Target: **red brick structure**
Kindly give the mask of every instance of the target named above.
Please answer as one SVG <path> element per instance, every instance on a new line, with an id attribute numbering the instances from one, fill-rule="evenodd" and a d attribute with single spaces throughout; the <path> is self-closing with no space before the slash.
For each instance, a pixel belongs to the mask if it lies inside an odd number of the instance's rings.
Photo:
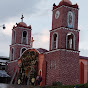
<path id="1" fill-rule="evenodd" d="M 47 75 L 46 83 L 47 85 L 51 85 L 52 83 L 56 81 L 57 83 L 58 81 L 64 83 L 62 84 L 67 84 L 69 85 L 74 84 L 78 84 L 79 82 L 79 49 L 78 51 L 79 43 L 79 38 L 78 21 L 78 6 L 76 5 L 72 5 L 70 2 L 70 4 L 64 0 L 65 1 L 61 1 L 57 7 L 54 3 L 53 9 L 52 12 L 53 10 L 52 23 L 52 30 L 50 30 L 50 50 L 49 52 L 45 54 L 45 58 L 47 62 L 47 73 L 46 77 Z M 74 14 L 71 17 L 72 22 L 72 26 L 70 27 L 69 28 L 68 21 L 70 18 L 68 16 L 69 13 Z M 69 47 L 69 43 L 71 38 L 72 38 L 71 43 L 72 41 L 71 46 L 73 47 Z M 73 36 L 73 37 L 70 36 L 74 35 Z M 57 14 L 57 18 L 56 16 Z M 77 7 L 74 7 L 75 6 Z"/>
<path id="2" fill-rule="evenodd" d="M 52 13 L 53 13 L 52 20 L 52 28 L 50 31 L 50 46 L 49 51 L 46 50 L 41 48 L 37 49 L 33 48 L 31 48 L 32 44 L 31 42 L 35 40 L 32 39 L 31 41 L 31 26 L 27 26 L 24 22 L 19 22 L 21 23 L 15 24 L 18 26 L 14 26 L 12 30 L 12 43 L 10 46 L 10 56 L 8 66 L 8 72 L 11 76 L 12 78 L 10 83 L 17 83 L 17 80 L 21 79 L 22 82 L 20 83 L 24 84 L 24 77 L 27 76 L 29 81 L 28 82 L 29 85 L 30 83 L 34 85 L 33 81 L 34 82 L 36 80 L 37 76 L 41 76 L 42 78 L 42 82 L 39 84 L 42 86 L 47 85 L 51 85 L 55 82 L 60 82 L 65 85 L 70 85 L 82 83 L 86 83 L 88 79 L 88 68 L 87 63 L 88 65 L 88 59 L 84 59 L 88 57 L 79 56 L 79 39 L 78 20 L 78 11 L 79 9 L 77 4 L 73 5 L 72 4 L 69 0 L 63 0 L 56 6 L 54 3 Z M 22 18 L 23 20 L 23 15 Z"/>
<path id="3" fill-rule="evenodd" d="M 19 22 L 21 23 L 16 23 L 16 26 L 13 27 L 12 32 L 12 44 L 10 46 L 10 53 L 8 66 L 9 68 L 8 67 L 8 72 L 11 76 L 12 77 L 14 73 L 17 68 L 17 64 L 18 66 L 17 62 L 18 58 L 19 59 L 23 52 L 29 48 L 30 48 L 31 44 L 30 46 L 31 38 L 31 29 L 32 31 L 31 26 L 27 26 L 24 22 Z"/>

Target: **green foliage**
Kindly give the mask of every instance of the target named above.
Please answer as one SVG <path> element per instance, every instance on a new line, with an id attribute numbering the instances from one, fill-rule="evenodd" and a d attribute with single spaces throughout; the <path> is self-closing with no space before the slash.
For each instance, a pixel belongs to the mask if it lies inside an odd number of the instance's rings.
<path id="1" fill-rule="evenodd" d="M 58 84 L 61 82 L 56 83 L 58 82 L 54 83 L 54 86 L 45 86 L 40 88 L 74 88 L 75 85 L 57 85 Z M 88 88 L 88 83 L 84 84 L 81 84 L 77 85 L 77 88 Z M 56 84 L 57 86 L 55 86 Z"/>
<path id="2" fill-rule="evenodd" d="M 77 85 L 77 88 L 88 88 L 88 83 L 84 84 Z"/>
<path id="3" fill-rule="evenodd" d="M 60 82 L 55 82 L 51 85 L 54 86 L 62 86 L 62 83 Z"/>

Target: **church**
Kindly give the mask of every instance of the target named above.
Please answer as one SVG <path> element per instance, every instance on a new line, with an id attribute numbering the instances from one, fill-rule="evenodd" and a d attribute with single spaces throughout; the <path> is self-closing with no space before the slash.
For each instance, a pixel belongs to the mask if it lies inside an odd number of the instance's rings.
<path id="1" fill-rule="evenodd" d="M 49 50 L 48 50 L 41 48 L 33 48 L 33 38 L 31 34 L 32 29 L 31 25 L 29 26 L 25 25 L 27 24 L 23 22 L 23 14 L 22 17 L 22 22 L 17 23 L 15 24 L 17 25 L 13 26 L 12 33 L 12 41 L 10 47 L 10 53 L 8 65 L 8 73 L 11 77 L 11 79 L 10 83 L 13 84 L 18 84 L 18 80 L 20 83 L 21 84 L 25 84 L 25 76 L 27 79 L 27 85 L 31 85 L 29 84 L 35 85 L 34 83 L 36 82 L 36 78 L 41 77 L 42 79 L 39 85 L 42 86 L 47 85 L 51 85 L 55 82 L 60 82 L 64 85 L 69 85 L 82 84 L 87 83 L 88 79 L 88 57 L 82 56 L 79 55 L 80 51 L 79 50 L 79 34 L 80 30 L 78 28 L 78 14 L 79 8 L 77 4 L 75 4 L 73 5 L 71 1 L 67 0 L 61 0 L 59 4 L 57 5 L 53 4 L 52 15 L 52 28 L 50 31 L 50 41 Z"/>

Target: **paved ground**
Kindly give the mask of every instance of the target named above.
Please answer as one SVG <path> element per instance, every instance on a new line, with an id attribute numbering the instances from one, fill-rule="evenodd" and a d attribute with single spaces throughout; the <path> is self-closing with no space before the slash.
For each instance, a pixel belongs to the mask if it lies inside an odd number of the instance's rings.
<path id="1" fill-rule="evenodd" d="M 23 85 L 16 85 L 4 84 L 0 83 L 0 88 L 40 88 L 38 86 L 36 87 Z"/>

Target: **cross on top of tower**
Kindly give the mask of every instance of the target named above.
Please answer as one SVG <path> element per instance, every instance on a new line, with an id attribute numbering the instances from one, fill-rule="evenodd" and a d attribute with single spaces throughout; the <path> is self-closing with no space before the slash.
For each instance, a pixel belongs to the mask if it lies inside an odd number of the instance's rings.
<path id="1" fill-rule="evenodd" d="M 23 13 L 21 19 L 23 23 L 23 17 L 24 19 Z"/>

